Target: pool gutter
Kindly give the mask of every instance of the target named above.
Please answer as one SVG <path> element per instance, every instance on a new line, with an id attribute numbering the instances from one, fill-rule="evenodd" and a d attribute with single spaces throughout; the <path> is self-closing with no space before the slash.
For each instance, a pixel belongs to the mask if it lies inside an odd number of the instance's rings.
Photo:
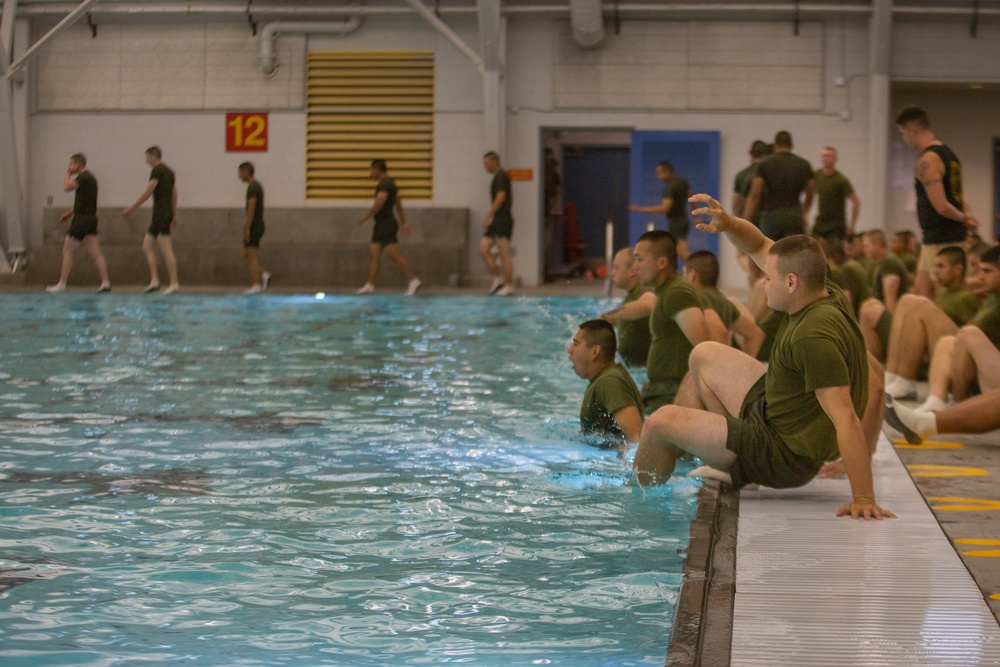
<path id="1" fill-rule="evenodd" d="M 739 492 L 713 481 L 706 480 L 700 492 L 695 519 L 691 522 L 688 552 L 683 569 L 683 580 L 679 594 L 665 665 L 669 667 L 697 667 L 703 665 L 726 667 L 730 664 L 736 574 L 735 570 L 739 503 Z"/>

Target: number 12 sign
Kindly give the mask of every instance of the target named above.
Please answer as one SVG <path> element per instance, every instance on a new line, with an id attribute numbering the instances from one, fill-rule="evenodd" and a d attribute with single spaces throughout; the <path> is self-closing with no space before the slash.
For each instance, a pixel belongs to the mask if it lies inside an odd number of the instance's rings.
<path id="1" fill-rule="evenodd" d="M 268 113 L 264 112 L 257 113 L 226 113 L 226 152 L 266 152 L 268 143 Z"/>

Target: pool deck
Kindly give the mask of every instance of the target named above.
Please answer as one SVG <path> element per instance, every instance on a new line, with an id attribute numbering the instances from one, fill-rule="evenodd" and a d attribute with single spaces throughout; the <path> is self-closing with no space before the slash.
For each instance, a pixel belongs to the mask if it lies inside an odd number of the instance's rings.
<path id="1" fill-rule="evenodd" d="M 697 595 L 683 598 L 678 615 L 700 627 L 676 627 L 668 665 L 783 665 L 871 665 L 910 667 L 929 665 L 1000 665 L 1000 485 L 1000 431 L 978 436 L 944 436 L 915 447 L 895 438 L 891 430 L 881 440 L 873 464 L 878 503 L 898 514 L 898 519 L 866 522 L 834 517 L 837 508 L 851 497 L 847 480 L 816 480 L 799 489 L 781 491 L 766 489 L 727 493 L 708 488 L 692 530 L 691 552 L 709 566 L 688 570 L 687 578 L 702 584 Z M 605 281 L 574 280 L 516 291 L 523 296 L 604 296 Z M 276 287 L 269 294 L 351 294 L 351 290 Z M 421 295 L 481 295 L 481 289 L 427 288 Z M 184 287 L 182 294 L 234 294 L 240 288 Z M 39 288 L 0 280 L 0 293 L 40 292 Z M 108 296 L 140 292 L 141 286 L 121 286 Z M 707 534 L 720 526 L 722 534 Z M 87 293 L 93 288 L 70 288 Z"/>

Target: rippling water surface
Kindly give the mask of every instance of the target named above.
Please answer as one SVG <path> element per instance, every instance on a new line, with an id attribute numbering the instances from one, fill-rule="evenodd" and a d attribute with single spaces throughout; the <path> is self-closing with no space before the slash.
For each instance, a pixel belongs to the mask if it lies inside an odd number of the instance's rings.
<path id="1" fill-rule="evenodd" d="M 137 296 L 68 294 L 0 296 L 0 659 L 1 665 L 439 665 L 662 665 L 698 483 L 682 479 L 648 493 L 626 486 L 628 461 L 580 441 L 578 415 L 584 384 L 566 363 L 564 348 L 578 324 L 609 305 L 598 299 L 368 298 Z"/>

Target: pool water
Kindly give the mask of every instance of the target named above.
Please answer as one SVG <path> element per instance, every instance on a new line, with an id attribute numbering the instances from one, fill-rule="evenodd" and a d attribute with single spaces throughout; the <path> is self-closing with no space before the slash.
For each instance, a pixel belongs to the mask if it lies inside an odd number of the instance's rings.
<path id="1" fill-rule="evenodd" d="M 64 294 L 0 296 L 0 651 L 1 665 L 438 665 L 661 665 L 664 660 L 698 483 L 682 477 L 653 491 L 628 486 L 628 459 L 581 441 L 577 414 L 585 385 L 566 362 L 565 346 L 578 324 L 611 304 L 594 298 L 219 297 Z"/>

